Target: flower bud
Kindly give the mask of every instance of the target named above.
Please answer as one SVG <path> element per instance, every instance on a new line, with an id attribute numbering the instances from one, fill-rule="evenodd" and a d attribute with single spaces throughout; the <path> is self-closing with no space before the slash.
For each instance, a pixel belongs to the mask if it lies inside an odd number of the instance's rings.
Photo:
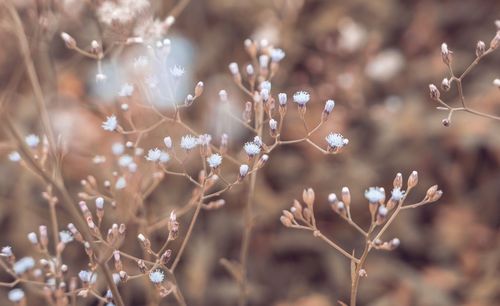
<path id="1" fill-rule="evenodd" d="M 430 84 L 429 87 L 430 95 L 431 99 L 435 100 L 435 101 L 439 99 L 440 95 L 440 93 L 438 89 L 434 84 Z"/>
<path id="2" fill-rule="evenodd" d="M 446 78 L 445 78 L 442 80 L 441 87 L 444 91 L 448 91 L 449 90 L 451 86 L 450 85 L 450 81 Z"/>
<path id="3" fill-rule="evenodd" d="M 61 37 L 65 44 L 68 49 L 75 49 L 76 47 L 76 42 L 74 38 L 67 33 L 66 32 L 62 32 L 61 35 Z"/>
<path id="4" fill-rule="evenodd" d="M 485 43 L 482 41 L 478 41 L 478 42 L 476 46 L 476 55 L 477 57 L 481 57 L 484 54 L 486 47 Z"/>

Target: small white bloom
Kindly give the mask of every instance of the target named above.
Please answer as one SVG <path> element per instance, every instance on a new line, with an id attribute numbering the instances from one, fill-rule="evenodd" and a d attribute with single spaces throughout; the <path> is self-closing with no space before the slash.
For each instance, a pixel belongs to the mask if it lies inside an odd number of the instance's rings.
<path id="1" fill-rule="evenodd" d="M 40 142 L 40 138 L 36 135 L 32 134 L 29 134 L 25 139 L 26 144 L 30 147 L 33 148 L 37 147 Z"/>
<path id="2" fill-rule="evenodd" d="M 259 146 L 253 142 L 248 142 L 244 144 L 244 149 L 248 156 L 252 157 L 258 155 L 260 152 L 260 146 Z"/>
<path id="3" fill-rule="evenodd" d="M 135 173 L 136 172 L 138 167 L 136 163 L 134 162 L 132 163 L 131 163 L 127 166 L 128 170 L 129 171 L 133 173 Z"/>
<path id="4" fill-rule="evenodd" d="M 136 149 L 135 147 L 134 154 L 137 156 L 139 156 L 143 154 L 144 153 L 144 149 L 139 147 L 137 147 Z"/>
<path id="5" fill-rule="evenodd" d="M 18 288 L 11 290 L 8 294 L 8 298 L 11 302 L 16 303 L 20 302 L 25 296 L 24 291 Z"/>
<path id="6" fill-rule="evenodd" d="M 264 102 L 267 102 L 269 100 L 270 96 L 269 90 L 264 88 L 262 90 L 261 88 L 260 95 L 261 97 Z"/>
<path id="7" fill-rule="evenodd" d="M 248 64 L 246 67 L 246 71 L 247 75 L 251 76 L 255 73 L 254 68 L 251 64 Z"/>
<path id="8" fill-rule="evenodd" d="M 267 67 L 269 63 L 269 56 L 264 54 L 259 56 L 259 63 L 260 67 L 264 68 L 268 68 Z"/>
<path id="9" fill-rule="evenodd" d="M 232 75 L 238 75 L 239 73 L 239 68 L 237 63 L 235 62 L 231 62 L 228 66 L 230 71 Z"/>
<path id="10" fill-rule="evenodd" d="M 247 174 L 249 170 L 249 166 L 246 164 L 242 164 L 239 169 L 239 172 L 241 177 L 245 177 Z"/>
<path id="11" fill-rule="evenodd" d="M 293 99 L 295 103 L 296 103 L 300 106 L 304 106 L 308 103 L 310 99 L 310 95 L 308 92 L 304 91 L 298 91 L 293 95 Z"/>
<path id="12" fill-rule="evenodd" d="M 493 84 L 495 86 L 499 88 L 500 88 L 500 79 L 496 78 L 498 79 L 494 79 Z"/>
<path id="13" fill-rule="evenodd" d="M 228 95 L 226 91 L 227 90 L 220 90 L 218 94 L 219 96 L 220 101 L 224 102 L 228 101 Z"/>
<path id="14" fill-rule="evenodd" d="M 255 136 L 253 140 L 254 143 L 260 147 L 264 146 L 263 145 L 262 139 L 258 136 Z"/>
<path id="15" fill-rule="evenodd" d="M 330 193 L 328 196 L 328 200 L 330 203 L 334 203 L 337 202 L 338 199 L 335 193 Z"/>
<path id="16" fill-rule="evenodd" d="M 97 208 L 99 209 L 103 209 L 104 205 L 104 199 L 102 197 L 98 197 L 97 199 L 96 197 L 95 203 Z"/>
<path id="17" fill-rule="evenodd" d="M 378 215 L 382 217 L 383 217 L 387 216 L 388 212 L 388 209 L 384 206 L 381 205 L 378 210 Z"/>
<path id="18" fill-rule="evenodd" d="M 279 62 L 285 57 L 285 53 L 282 49 L 278 48 L 274 48 L 271 52 L 271 58 L 273 62 Z"/>
<path id="19" fill-rule="evenodd" d="M 162 151 L 159 158 L 159 162 L 163 163 L 167 163 L 170 159 L 170 155 L 166 152 Z"/>
<path id="20" fill-rule="evenodd" d="M 158 148 L 154 148 L 149 150 L 147 156 L 145 156 L 146 160 L 150 161 L 155 162 L 159 160 L 162 152 Z"/>
<path id="21" fill-rule="evenodd" d="M 269 121 L 269 125 L 270 129 L 274 131 L 275 130 L 277 129 L 277 125 L 278 125 L 277 121 L 274 119 L 270 119 Z"/>
<path id="22" fill-rule="evenodd" d="M 9 153 L 8 157 L 11 162 L 19 162 L 21 159 L 21 155 L 16 151 L 12 151 L 14 152 Z"/>
<path id="23" fill-rule="evenodd" d="M 132 162 L 133 164 L 133 157 L 129 155 L 126 154 L 119 157 L 118 162 L 119 166 L 124 167 L 128 167 Z"/>
<path id="24" fill-rule="evenodd" d="M 13 264 L 13 269 L 15 273 L 15 274 L 20 275 L 31 269 L 35 266 L 35 260 L 31 257 L 25 257 L 23 258 L 22 258 Z"/>
<path id="25" fill-rule="evenodd" d="M 260 89 L 262 90 L 264 89 L 268 91 L 269 93 L 271 90 L 272 86 L 271 82 L 267 81 L 264 81 L 260 83 Z"/>
<path id="26" fill-rule="evenodd" d="M 182 77 L 183 76 L 185 72 L 184 68 L 178 65 L 173 66 L 175 67 L 170 68 L 170 72 L 173 77 L 178 78 Z"/>
<path id="27" fill-rule="evenodd" d="M 371 203 L 377 203 L 383 201 L 385 198 L 385 192 L 383 188 L 377 187 L 370 187 L 369 189 L 365 191 L 365 198 Z"/>
<path id="28" fill-rule="evenodd" d="M 399 188 L 394 188 L 391 193 L 391 199 L 395 201 L 400 201 L 404 195 L 405 192 Z"/>
<path id="29" fill-rule="evenodd" d="M 279 103 L 281 106 L 285 106 L 287 103 L 287 94 L 285 93 L 279 93 L 278 97 Z"/>
<path id="30" fill-rule="evenodd" d="M 78 274 L 79 277 L 82 282 L 86 283 L 90 283 L 91 281 L 92 276 L 92 272 L 91 272 L 87 270 L 81 270 Z"/>
<path id="31" fill-rule="evenodd" d="M 340 133 L 331 133 L 325 138 L 328 144 L 328 146 L 334 149 L 339 149 L 348 144 L 349 140 L 348 139 L 343 137 Z"/>
<path id="32" fill-rule="evenodd" d="M 38 244 L 38 240 L 37 236 L 35 232 L 30 232 L 27 236 L 29 241 L 34 245 L 37 245 Z"/>
<path id="33" fill-rule="evenodd" d="M 73 237 L 71 233 L 68 231 L 60 231 L 59 234 L 60 241 L 65 244 L 69 243 L 69 242 L 73 241 Z"/>
<path id="34" fill-rule="evenodd" d="M 126 103 L 122 103 L 120 106 L 121 110 L 123 111 L 127 111 L 129 109 L 129 105 Z"/>
<path id="35" fill-rule="evenodd" d="M 164 143 L 167 149 L 172 149 L 173 144 L 172 141 L 171 137 L 168 136 L 164 138 Z"/>
<path id="36" fill-rule="evenodd" d="M 118 143 L 112 143 L 112 153 L 115 155 L 120 155 L 124 152 L 125 148 L 125 146 L 121 143 L 116 142 Z"/>
<path id="37" fill-rule="evenodd" d="M 163 282 L 165 277 L 163 271 L 159 269 L 153 270 L 155 271 L 150 272 L 149 277 L 152 283 L 157 284 L 159 284 Z"/>
<path id="38" fill-rule="evenodd" d="M 105 162 L 106 160 L 105 156 L 99 155 L 97 155 L 93 157 L 92 162 L 95 164 L 100 164 Z"/>
<path id="39" fill-rule="evenodd" d="M 138 238 L 141 242 L 145 242 L 146 241 L 146 237 L 141 233 L 138 234 Z"/>
<path id="40" fill-rule="evenodd" d="M 124 189 L 127 185 L 126 179 L 122 176 L 118 178 L 115 184 L 115 188 L 118 190 Z"/>
<path id="41" fill-rule="evenodd" d="M 191 135 L 186 135 L 181 138 L 181 143 L 180 145 L 183 149 L 188 151 L 193 149 L 198 145 L 198 141 L 197 138 Z"/>
<path id="42" fill-rule="evenodd" d="M 119 274 L 120 273 L 113 273 L 112 275 L 113 281 L 115 284 L 119 284 L 121 280 L 121 278 Z"/>
<path id="43" fill-rule="evenodd" d="M 124 84 L 123 84 L 119 92 L 118 93 L 119 96 L 124 97 L 128 97 L 132 96 L 132 95 L 134 91 L 134 87 L 132 84 L 126 83 Z"/>
<path id="44" fill-rule="evenodd" d="M 330 114 L 332 111 L 335 105 L 335 101 L 330 99 L 325 102 L 324 112 L 328 114 Z"/>
<path id="45" fill-rule="evenodd" d="M 441 50 L 442 54 L 446 55 L 449 54 L 449 50 L 447 45 L 446 43 L 442 43 L 441 46 Z"/>
<path id="46" fill-rule="evenodd" d="M 175 17 L 170 15 L 169 14 L 165 20 L 166 25 L 170 27 L 171 26 L 175 23 Z"/>
<path id="47" fill-rule="evenodd" d="M 117 119 L 115 115 L 111 115 L 106 118 L 106 122 L 105 120 L 102 124 L 102 128 L 107 131 L 115 131 L 118 125 Z"/>
<path id="48" fill-rule="evenodd" d="M 219 154 L 215 153 L 215 154 L 210 155 L 207 159 L 208 164 L 210 167 L 214 169 L 219 167 L 221 165 L 222 161 L 222 156 Z"/>
<path id="49" fill-rule="evenodd" d="M 13 255 L 12 248 L 9 246 L 3 246 L 1 250 L 0 255 L 5 257 L 9 257 Z"/>

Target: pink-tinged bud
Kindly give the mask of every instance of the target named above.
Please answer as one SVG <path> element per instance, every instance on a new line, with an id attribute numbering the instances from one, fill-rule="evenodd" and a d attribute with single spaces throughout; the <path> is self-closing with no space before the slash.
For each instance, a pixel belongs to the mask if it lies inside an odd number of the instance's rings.
<path id="1" fill-rule="evenodd" d="M 61 37 L 65 44 L 68 49 L 75 49 L 76 47 L 76 42 L 74 38 L 67 33 L 66 32 L 62 32 L 61 35 Z"/>
<path id="2" fill-rule="evenodd" d="M 452 52 L 448 49 L 448 47 L 446 43 L 442 43 L 441 48 L 441 53 L 443 62 L 447 65 L 450 65 L 451 63 L 451 56 Z"/>
<path id="3" fill-rule="evenodd" d="M 195 98 L 201 96 L 201 95 L 203 92 L 204 87 L 204 83 L 200 81 L 199 81 L 196 86 L 195 89 Z"/>
<path id="4" fill-rule="evenodd" d="M 485 43 L 482 41 L 478 41 L 477 45 L 476 46 L 476 56 L 479 57 L 480 57 L 485 53 L 486 47 Z"/>
<path id="5" fill-rule="evenodd" d="M 431 99 L 435 100 L 435 101 L 439 99 L 440 95 L 440 93 L 438 89 L 434 84 L 430 84 L 429 86 L 429 90 Z"/>
<path id="6" fill-rule="evenodd" d="M 413 171 L 410 175 L 408 179 L 407 185 L 408 183 L 408 188 L 412 188 L 416 186 L 418 182 L 418 173 L 417 171 Z"/>
<path id="7" fill-rule="evenodd" d="M 442 80 L 441 87 L 444 91 L 448 91 L 449 90 L 451 86 L 450 81 L 446 78 L 445 78 Z"/>

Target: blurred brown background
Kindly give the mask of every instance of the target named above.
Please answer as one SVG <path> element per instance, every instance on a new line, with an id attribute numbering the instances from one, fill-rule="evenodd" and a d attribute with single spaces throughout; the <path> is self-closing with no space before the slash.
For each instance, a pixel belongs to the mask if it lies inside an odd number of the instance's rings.
<path id="1" fill-rule="evenodd" d="M 279 223 L 279 216 L 306 187 L 313 187 L 317 194 L 317 217 L 323 232 L 347 249 L 362 247 L 361 238 L 329 209 L 326 195 L 348 185 L 353 195 L 353 217 L 366 227 L 369 218 L 362 192 L 370 186 L 390 187 L 395 173 L 402 172 L 406 177 L 413 169 L 420 172 L 420 185 L 411 198 L 418 202 L 428 186 L 437 183 L 445 194 L 440 201 L 427 207 L 402 213 L 384 238 L 401 238 L 401 247 L 392 253 L 374 252 L 368 260 L 368 277 L 361 282 L 359 305 L 475 305 L 500 305 L 500 202 L 500 123 L 462 113 L 455 114 L 451 128 L 442 127 L 441 121 L 445 116 L 428 97 L 427 84 L 441 82 L 447 71 L 441 60 L 439 46 L 444 40 L 453 52 L 454 68 L 459 74 L 473 60 L 476 41 L 483 40 L 488 44 L 495 33 L 494 21 L 500 17 L 500 2 L 492 0 L 458 1 L 395 1 L 192 0 L 169 33 L 175 53 L 192 78 L 189 88 L 199 79 L 205 82 L 205 94 L 185 115 L 196 129 L 218 135 L 231 129 L 226 120 L 217 120 L 217 92 L 224 87 L 236 106 L 241 109 L 244 96 L 232 82 L 226 66 L 230 61 L 248 62 L 243 46 L 244 38 L 267 39 L 287 53 L 273 84 L 273 94 L 308 89 L 313 97 L 307 114 L 311 124 L 317 121 L 326 99 L 333 98 L 336 104 L 332 117 L 315 138 L 319 143 L 330 130 L 342 132 L 351 142 L 340 155 L 325 157 L 306 145 L 284 147 L 272 155 L 258 182 L 256 230 L 252 240 L 250 261 L 251 305 L 308 306 L 336 305 L 336 299 L 347 300 L 350 287 L 348 261 L 308 234 L 287 229 Z M 50 111 L 56 129 L 67 137 L 71 151 L 64 166 L 68 185 L 75 194 L 79 191 L 79 180 L 90 173 L 103 175 L 108 169 L 99 169 L 89 163 L 91 154 L 108 154 L 112 139 L 100 129 L 99 105 L 107 102 L 93 87 L 94 64 L 66 49 L 56 34 L 47 46 L 40 44 L 39 58 L 35 57 L 39 74 L 51 97 Z M 224 196 L 228 204 L 221 210 L 203 213 L 179 270 L 180 283 L 190 305 L 233 305 L 238 292 L 234 282 L 218 262 L 221 257 L 236 259 L 239 253 L 244 188 L 240 186 Z M 47 209 L 40 196 L 43 187 L 38 180 L 7 160 L 10 144 L 4 134 L 2 145 L 4 160 L 0 165 L 0 245 L 12 244 L 20 255 L 31 251 L 25 234 L 47 221 Z M 491 84 L 500 74 L 500 55 L 498 51 L 485 59 L 465 80 L 465 94 L 470 107 L 500 115 L 500 91 Z M 90 7 L 80 2 L 69 14 L 63 14 L 50 27 L 55 33 L 68 32 L 84 45 L 101 34 Z M 190 186 L 183 179 L 166 179 L 149 200 L 152 213 L 167 213 L 188 197 Z M 41 132 L 29 85 L 26 81 L 7 106 L 25 133 Z M 0 82 L 3 88 L 22 66 L 13 37 L 1 31 Z M 17 2 L 29 35 L 35 38 L 41 22 L 31 1 Z M 300 137 L 302 130 L 293 111 L 283 133 L 286 138 Z M 166 127 L 148 136 L 150 145 L 160 144 L 163 135 L 181 135 Z M 164 17 L 175 1 L 153 1 L 156 15 Z M 243 131 L 232 145 L 235 151 L 251 136 Z M 139 288 L 131 293 L 132 305 L 142 305 L 143 300 Z M 67 251 L 69 259 L 79 254 L 79 248 L 75 246 Z M 458 97 L 453 89 L 444 95 L 448 102 Z M 82 267 L 83 258 L 75 263 L 75 273 Z M 187 217 L 181 220 L 181 232 L 187 225 Z M 0 304 L 6 305 L 5 294 L 1 294 Z"/>

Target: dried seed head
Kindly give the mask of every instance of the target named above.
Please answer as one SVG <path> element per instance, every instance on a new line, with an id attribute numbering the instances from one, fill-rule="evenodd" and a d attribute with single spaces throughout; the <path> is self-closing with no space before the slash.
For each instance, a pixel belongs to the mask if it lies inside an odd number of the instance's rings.
<path id="1" fill-rule="evenodd" d="M 303 194 L 303 199 L 304 203 L 310 207 L 312 207 L 314 203 L 315 198 L 315 194 L 313 189 L 311 188 L 307 188 L 309 189 L 304 189 Z"/>
<path id="2" fill-rule="evenodd" d="M 442 43 L 441 46 L 441 53 L 443 62 L 447 65 L 450 65 L 451 61 L 451 56 L 452 52 L 448 49 L 448 47 L 446 43 Z"/>
<path id="3" fill-rule="evenodd" d="M 408 188 L 412 188 L 416 186 L 418 182 L 418 173 L 417 171 L 413 171 L 410 175 L 407 182 Z"/>
<path id="4" fill-rule="evenodd" d="M 451 87 L 450 82 L 447 78 L 445 78 L 442 80 L 441 87 L 444 91 L 448 91 L 450 88 Z"/>
<path id="5" fill-rule="evenodd" d="M 486 49 L 486 46 L 484 42 L 482 41 L 478 41 L 476 46 L 476 50 L 475 52 L 477 57 L 481 57 L 484 53 Z"/>
<path id="6" fill-rule="evenodd" d="M 437 100 L 439 99 L 440 95 L 440 93 L 438 89 L 434 84 L 430 84 L 429 87 L 429 91 L 431 99 L 436 101 Z"/>
<path id="7" fill-rule="evenodd" d="M 350 206 L 351 200 L 351 196 L 350 191 L 348 187 L 343 187 L 342 190 L 342 200 L 348 208 Z"/>

